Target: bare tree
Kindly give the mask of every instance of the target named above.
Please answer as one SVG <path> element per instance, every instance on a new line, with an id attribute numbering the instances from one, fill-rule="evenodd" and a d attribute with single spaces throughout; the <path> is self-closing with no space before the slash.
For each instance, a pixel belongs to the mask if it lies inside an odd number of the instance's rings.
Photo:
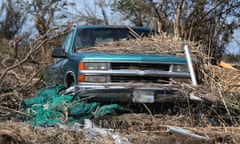
<path id="1" fill-rule="evenodd" d="M 3 38 L 9 39 L 13 39 L 14 37 L 19 31 L 22 28 L 26 18 L 25 13 L 22 9 L 22 5 L 20 3 L 16 2 L 13 0 L 9 0 L 5 1 L 2 1 L 1 4 L 0 13 L 0 17 L 4 19 L 1 21 L 0 22 L 0 37 Z"/>
<path id="2" fill-rule="evenodd" d="M 90 6 L 89 4 L 85 2 L 84 5 L 84 9 L 75 9 L 76 13 L 74 14 L 73 15 L 73 19 L 74 19 L 73 23 L 82 24 L 104 24 L 108 25 L 108 21 L 106 13 L 104 9 L 105 5 L 104 0 L 102 1 L 102 0 L 98 2 L 100 3 L 95 3 L 95 6 L 99 6 L 101 10 L 101 12 L 103 16 L 103 18 L 100 17 L 96 11 L 95 8 L 91 7 Z"/>
<path id="3" fill-rule="evenodd" d="M 97 3 L 101 9 L 101 12 L 103 16 L 104 22 L 105 25 L 109 25 L 108 18 L 105 10 L 104 7 L 106 7 L 106 4 L 104 0 L 101 0 Z"/>
<path id="4" fill-rule="evenodd" d="M 77 18 L 75 19 L 74 23 L 78 23 L 80 22 L 84 24 L 104 24 L 104 20 L 101 19 L 97 17 L 93 11 L 91 10 L 93 9 L 86 8 L 86 11 L 85 12 L 79 11 L 78 10 L 76 15 L 73 16 Z"/>
<path id="5" fill-rule="evenodd" d="M 127 20 L 129 20 L 135 24 L 135 25 L 140 26 L 149 25 L 152 20 L 153 17 L 156 17 L 156 11 L 153 6 L 153 2 L 148 0 L 117 0 L 112 3 L 112 7 L 113 11 L 117 11 L 124 15 L 124 19 Z"/>
<path id="6" fill-rule="evenodd" d="M 179 0 L 177 4 L 176 12 L 175 27 L 175 33 L 177 38 L 181 37 L 180 36 L 180 26 L 181 28 L 180 20 L 182 12 L 182 8 L 184 0 Z"/>
<path id="7" fill-rule="evenodd" d="M 64 14 L 67 10 L 66 6 L 69 5 L 74 5 L 74 3 L 69 3 L 65 0 L 33 0 L 31 1 L 23 1 L 26 11 L 33 17 L 35 26 L 38 31 L 40 35 L 44 35 L 51 27 L 55 25 L 55 19 L 58 19 L 55 17 L 62 18 L 66 17 Z"/>
<path id="8" fill-rule="evenodd" d="M 175 35 L 179 38 L 195 41 L 199 41 L 207 49 L 205 49 L 209 54 L 217 59 L 222 55 L 226 46 L 231 40 L 234 29 L 238 28 L 239 19 L 240 13 L 240 4 L 238 0 L 220 0 L 222 1 L 216 0 L 211 1 L 203 0 L 195 1 L 197 0 L 181 0 L 177 1 L 167 0 L 160 0 L 158 2 L 151 0 L 115 0 L 112 4 L 112 8 L 114 11 L 121 12 L 125 19 L 129 20 L 135 25 L 143 25 L 147 26 L 150 19 L 149 17 L 153 17 L 157 19 L 160 26 L 161 31 L 165 32 L 171 35 Z"/>

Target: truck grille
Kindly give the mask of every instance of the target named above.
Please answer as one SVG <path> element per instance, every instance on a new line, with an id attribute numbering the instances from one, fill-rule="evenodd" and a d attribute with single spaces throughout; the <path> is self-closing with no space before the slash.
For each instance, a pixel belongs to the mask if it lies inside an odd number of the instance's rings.
<path id="1" fill-rule="evenodd" d="M 162 71 L 169 71 L 170 67 L 170 64 L 149 63 L 126 63 L 122 62 L 120 63 L 111 63 L 111 69 L 114 70 L 145 70 Z M 111 82 L 121 83 L 134 82 L 151 83 L 169 83 L 169 78 L 165 77 L 147 76 L 127 76 L 115 75 L 110 76 Z"/>
<path id="2" fill-rule="evenodd" d="M 171 64 L 166 64 L 150 63 L 111 63 L 111 69 L 116 70 L 122 69 L 135 70 L 154 70 L 169 71 L 170 65 Z"/>
<path id="3" fill-rule="evenodd" d="M 160 83 L 165 84 L 169 83 L 169 78 L 165 77 L 154 77 L 138 76 L 111 76 L 111 82 L 116 83 L 124 83 L 133 82 L 148 83 Z"/>

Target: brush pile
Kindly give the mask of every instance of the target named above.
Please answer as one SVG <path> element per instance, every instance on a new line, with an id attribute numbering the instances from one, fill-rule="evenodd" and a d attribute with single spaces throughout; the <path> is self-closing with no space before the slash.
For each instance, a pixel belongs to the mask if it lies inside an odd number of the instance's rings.
<path id="1" fill-rule="evenodd" d="M 190 47 L 192 59 L 194 60 L 198 67 L 200 77 L 199 78 L 202 83 L 200 84 L 205 84 L 209 85 L 211 89 L 215 89 L 221 87 L 222 91 L 227 92 L 231 92 L 236 93 L 240 91 L 240 70 L 236 70 L 226 69 L 210 64 L 210 57 L 204 53 L 205 49 L 198 43 L 184 41 L 184 42 L 175 39 L 166 35 L 158 35 L 150 37 L 144 38 L 139 37 L 135 39 L 116 41 L 118 42 L 110 42 L 101 44 L 95 47 L 81 49 L 78 51 L 100 51 L 104 52 L 120 54 L 125 53 L 131 53 L 136 54 L 140 53 L 149 54 L 168 54 L 180 56 L 184 56 L 184 51 L 182 46 L 187 45 Z"/>
<path id="2" fill-rule="evenodd" d="M 120 53 L 137 53 L 154 54 L 158 54 L 156 53 L 163 54 L 176 54 L 184 52 L 182 46 L 185 44 L 189 44 L 187 45 L 191 46 L 191 50 L 195 52 L 198 52 L 200 47 L 196 44 L 192 42 L 181 42 L 169 37 L 165 35 L 154 35 L 156 36 L 144 37 L 145 38 L 138 37 L 140 38 L 126 40 L 124 39 L 120 41 L 115 42 L 111 42 L 100 44 L 97 46 L 88 48 L 80 49 L 80 51 L 95 51 L 97 50 L 105 52 L 122 54 Z"/>
<path id="3" fill-rule="evenodd" d="M 202 98 L 205 102 L 197 103 L 188 103 L 184 105 L 180 103 L 176 103 L 172 106 L 163 104 L 159 114 L 155 114 L 156 109 L 152 109 L 145 105 L 144 108 L 150 114 L 144 116 L 133 113 L 121 116 L 98 119 L 94 121 L 104 127 L 113 128 L 125 134 L 128 133 L 128 139 L 135 143 L 157 143 L 165 137 L 169 139 L 164 143 L 174 143 L 173 139 L 180 138 L 182 143 L 191 143 L 191 140 L 186 142 L 181 136 L 174 136 L 167 133 L 164 129 L 166 125 L 172 125 L 186 127 L 192 130 L 204 132 L 209 129 L 209 133 L 204 134 L 218 142 L 235 143 L 239 143 L 238 135 L 231 131 L 239 131 L 240 122 L 238 117 L 240 113 L 240 104 L 239 100 L 240 94 L 240 70 L 235 70 L 223 68 L 210 64 L 210 58 L 203 52 L 204 50 L 199 43 L 180 41 L 163 34 L 144 38 L 137 37 L 136 39 L 126 40 L 101 44 L 95 47 L 82 49 L 82 51 L 96 51 L 96 50 L 113 53 L 147 53 L 172 54 L 180 56 L 184 56 L 184 52 L 182 46 L 186 44 L 190 46 L 191 50 L 191 55 L 198 68 L 198 72 L 199 85 L 196 87 L 186 83 L 175 83 L 180 86 L 187 97 L 192 93 L 196 96 Z M 85 136 L 81 133 L 76 133 L 72 131 L 57 128 L 55 129 L 41 130 L 19 122 L 6 122 L 6 120 L 21 120 L 15 115 L 26 115 L 22 111 L 21 106 L 24 99 L 34 96 L 35 92 L 45 85 L 42 80 L 42 75 L 45 67 L 53 61 L 50 57 L 50 53 L 52 49 L 60 46 L 55 45 L 62 42 L 55 42 L 59 35 L 52 37 L 48 35 L 40 38 L 28 45 L 16 47 L 10 44 L 15 41 L 0 40 L 0 51 L 0 120 L 2 121 L 0 127 L 0 143 L 4 141 L 6 138 L 14 143 L 42 143 L 46 142 L 59 143 L 72 143 L 74 140 L 84 144 Z M 227 126 L 235 126 L 236 129 L 228 129 Z M 32 139 L 30 137 L 35 138 L 35 141 Z M 217 128 L 212 126 L 218 126 Z M 146 140 L 148 137 L 149 141 Z"/>

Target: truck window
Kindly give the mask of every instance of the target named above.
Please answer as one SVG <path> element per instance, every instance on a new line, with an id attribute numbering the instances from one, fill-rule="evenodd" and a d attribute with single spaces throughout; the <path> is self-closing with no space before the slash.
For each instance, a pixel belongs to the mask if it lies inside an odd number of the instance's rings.
<path id="1" fill-rule="evenodd" d="M 117 41 L 121 39 L 127 39 L 134 38 L 134 37 L 128 29 L 123 27 L 124 28 L 92 28 L 78 29 L 75 39 L 74 46 L 74 48 L 76 51 L 82 48 L 92 47 L 104 42 Z M 134 29 L 135 32 L 140 36 L 146 36 L 151 32 L 148 30 L 142 30 Z"/>

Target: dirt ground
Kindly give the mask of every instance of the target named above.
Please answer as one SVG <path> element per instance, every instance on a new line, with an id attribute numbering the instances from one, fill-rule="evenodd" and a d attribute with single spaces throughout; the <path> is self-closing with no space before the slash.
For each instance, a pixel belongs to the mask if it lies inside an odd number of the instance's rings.
<path id="1" fill-rule="evenodd" d="M 123 139 L 117 141 L 114 139 L 112 134 L 93 134 L 94 138 L 88 140 L 87 135 L 91 135 L 91 132 L 85 133 L 83 127 L 78 128 L 77 130 L 67 129 L 61 128 L 57 126 L 53 127 L 34 127 L 29 124 L 21 122 L 13 121 L 2 121 L 0 125 L 1 125 L 0 134 L 0 143 L 17 143 L 21 144 L 38 143 L 71 143 L 69 144 L 78 143 L 133 143 L 140 144 L 144 143 L 149 144 L 158 143 L 167 144 L 165 143 L 184 144 L 198 144 L 213 143 L 226 144 L 239 143 L 240 141 L 239 135 L 240 129 L 237 127 L 221 127 L 207 126 L 205 127 L 192 125 L 186 121 L 188 116 L 182 115 L 174 115 L 160 114 L 152 115 L 144 113 L 132 113 L 128 114 L 124 114 L 119 116 L 105 116 L 101 118 L 93 120 L 96 125 L 101 128 L 112 130 L 119 135 Z M 190 130 L 194 133 L 205 137 L 209 140 L 203 140 L 186 135 L 170 132 L 168 130 L 168 126 L 179 127 Z"/>

